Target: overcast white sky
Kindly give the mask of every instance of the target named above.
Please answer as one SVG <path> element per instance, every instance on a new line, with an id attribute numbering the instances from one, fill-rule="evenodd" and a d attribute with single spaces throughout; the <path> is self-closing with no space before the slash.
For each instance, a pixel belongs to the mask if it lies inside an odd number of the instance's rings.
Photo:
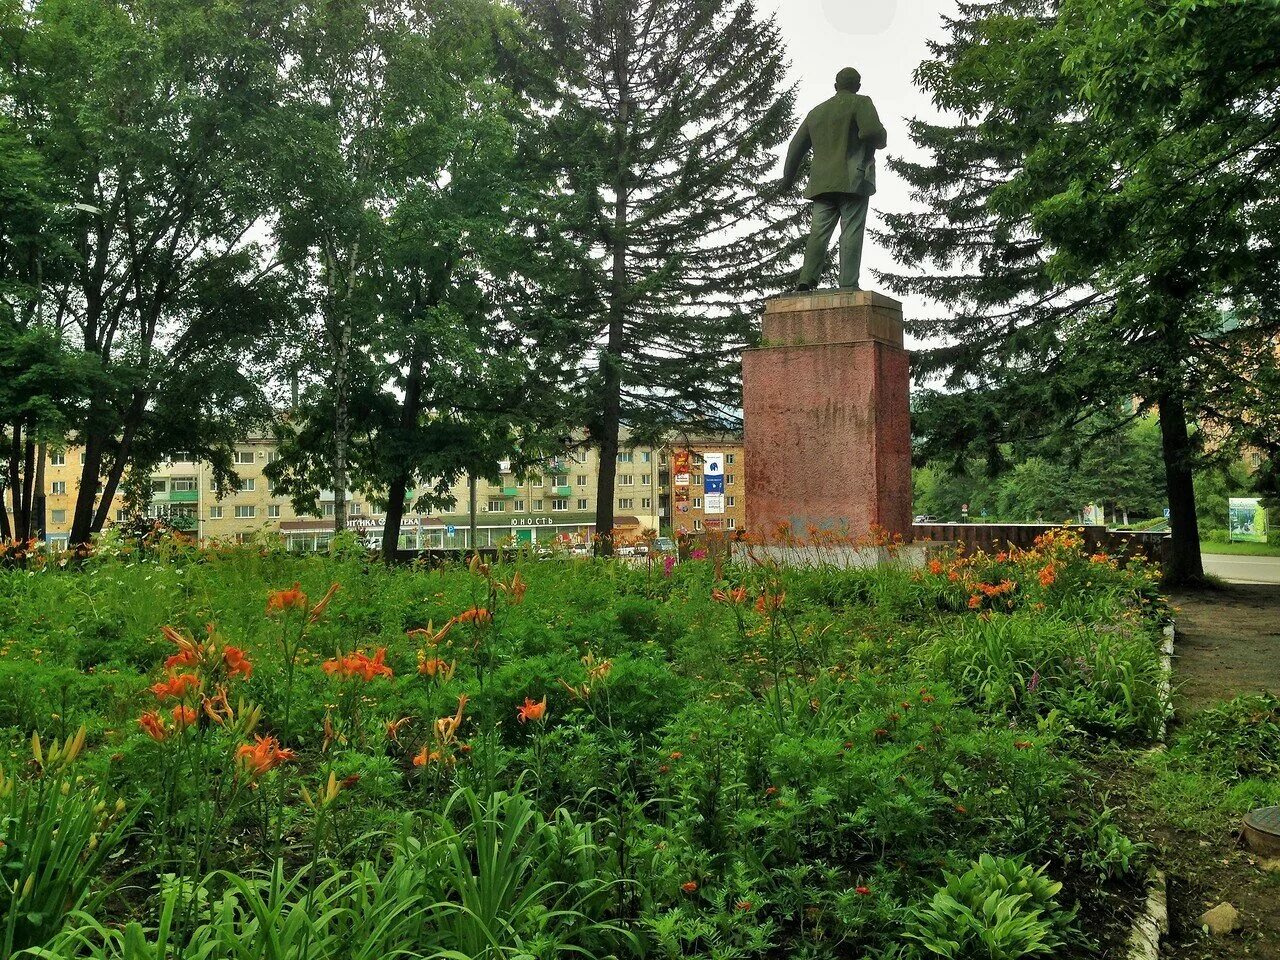
<path id="1" fill-rule="evenodd" d="M 937 117 L 928 97 L 913 84 L 913 72 L 927 54 L 926 41 L 943 37 L 942 15 L 954 13 L 955 0 L 760 0 L 760 12 L 775 10 L 788 47 L 794 80 L 799 84 L 798 112 L 802 115 L 832 94 L 835 74 L 843 66 L 855 66 L 863 76 L 862 92 L 872 98 L 889 134 L 888 155 L 917 155 L 907 136 L 904 117 Z M 880 164 L 878 175 L 878 193 L 872 200 L 871 227 L 878 226 L 881 211 L 905 209 L 910 205 L 906 185 Z M 875 288 L 870 269 L 891 269 L 895 262 L 869 237 L 863 265 L 863 287 Z M 904 307 L 910 317 L 928 309 L 923 300 L 907 297 Z"/>

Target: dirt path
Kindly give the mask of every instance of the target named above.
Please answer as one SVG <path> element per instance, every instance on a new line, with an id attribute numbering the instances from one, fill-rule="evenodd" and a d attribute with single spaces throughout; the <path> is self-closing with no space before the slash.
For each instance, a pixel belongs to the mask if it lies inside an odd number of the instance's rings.
<path id="1" fill-rule="evenodd" d="M 1147 827 L 1161 851 L 1160 860 L 1168 876 L 1172 929 L 1161 955 L 1169 960 L 1280 960 L 1280 875 L 1260 871 L 1259 858 L 1239 844 L 1237 818 L 1224 816 L 1206 834 L 1173 829 L 1156 817 Z M 1177 595 L 1170 600 L 1178 612 L 1174 670 L 1176 716 L 1170 733 L 1176 737 L 1177 725 L 1199 710 L 1239 695 L 1269 691 L 1280 695 L 1280 585 L 1230 585 L 1220 590 Z M 1200 912 L 1223 900 L 1240 909 L 1244 930 L 1222 941 L 1204 937 L 1195 924 Z"/>
<path id="2" fill-rule="evenodd" d="M 1175 650 L 1175 708 L 1182 717 L 1214 703 L 1243 694 L 1270 691 L 1280 695 L 1280 585 L 1228 585 L 1222 590 L 1173 595 L 1171 602 L 1177 611 L 1177 642 Z"/>

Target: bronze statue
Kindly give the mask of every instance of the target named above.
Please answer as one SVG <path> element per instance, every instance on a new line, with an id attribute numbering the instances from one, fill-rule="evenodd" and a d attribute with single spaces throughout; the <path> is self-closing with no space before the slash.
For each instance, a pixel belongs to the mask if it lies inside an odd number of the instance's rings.
<path id="1" fill-rule="evenodd" d="M 858 93 L 862 81 L 857 69 L 845 68 L 836 76 L 836 95 L 810 112 L 791 142 L 783 173 L 783 189 L 793 188 L 805 157 L 811 148 L 814 156 L 805 197 L 812 200 L 812 226 L 798 288 L 804 292 L 815 287 L 826 263 L 828 243 L 838 221 L 842 224 L 840 240 L 840 288 L 858 290 L 861 260 L 870 197 L 876 192 L 875 151 L 886 147 L 887 135 L 871 99 Z"/>

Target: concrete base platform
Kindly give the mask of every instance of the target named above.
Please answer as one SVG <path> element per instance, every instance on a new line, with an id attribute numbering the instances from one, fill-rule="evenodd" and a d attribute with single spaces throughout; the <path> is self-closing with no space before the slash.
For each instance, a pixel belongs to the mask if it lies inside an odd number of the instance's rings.
<path id="1" fill-rule="evenodd" d="M 912 499 L 909 403 L 909 356 L 903 346 L 902 305 L 894 299 L 866 291 L 820 291 L 772 299 L 765 307 L 762 347 L 746 351 L 743 358 L 747 517 L 747 531 L 768 541 L 786 532 L 800 540 L 831 532 L 853 540 L 877 529 L 910 540 Z"/>

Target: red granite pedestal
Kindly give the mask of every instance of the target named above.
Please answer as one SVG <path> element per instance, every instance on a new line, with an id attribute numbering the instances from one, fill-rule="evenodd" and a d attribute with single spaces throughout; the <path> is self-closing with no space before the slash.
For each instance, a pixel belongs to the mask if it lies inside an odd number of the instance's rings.
<path id="1" fill-rule="evenodd" d="M 910 540 L 912 496 L 909 397 L 909 356 L 903 345 L 902 306 L 897 300 L 871 292 L 821 291 L 772 299 L 765 308 L 762 346 L 743 353 L 747 530 L 768 539 L 785 523 L 796 537 L 805 538 L 810 527 L 858 538 L 877 526 Z"/>

